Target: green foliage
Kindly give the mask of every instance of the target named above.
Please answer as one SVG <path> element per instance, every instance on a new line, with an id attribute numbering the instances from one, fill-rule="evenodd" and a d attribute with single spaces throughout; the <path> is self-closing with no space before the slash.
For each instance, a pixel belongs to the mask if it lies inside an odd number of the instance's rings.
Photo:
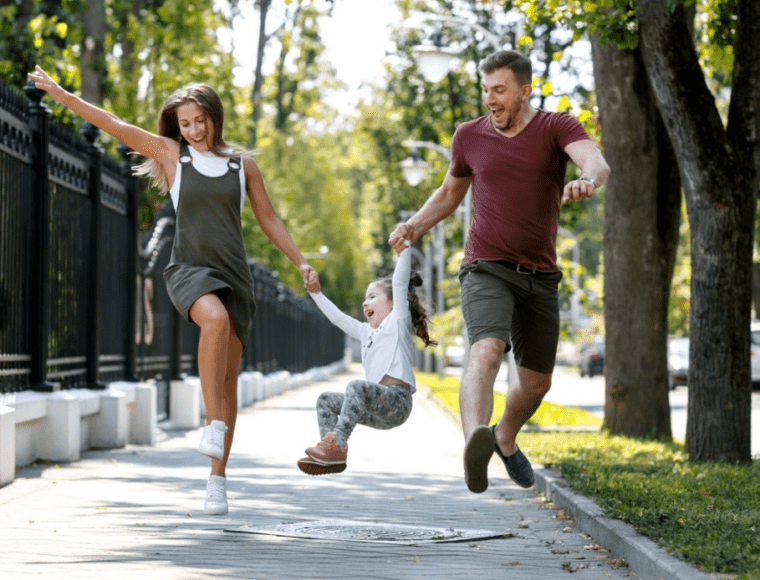
<path id="1" fill-rule="evenodd" d="M 353 312 L 362 301 L 365 288 L 373 278 L 373 267 L 377 262 L 372 245 L 372 228 L 363 228 L 362 224 L 371 223 L 371 217 L 364 214 L 372 205 L 352 204 L 351 177 L 352 144 L 350 136 L 343 133 L 313 134 L 303 131 L 298 140 L 273 129 L 261 132 L 259 140 L 260 146 L 256 158 L 273 205 L 295 242 L 319 273 L 324 293 L 344 311 Z M 244 211 L 243 227 L 249 256 L 279 272 L 282 280 L 290 287 L 304 293 L 297 270 L 260 230 L 251 211 Z M 321 246 L 329 247 L 329 253 L 323 256 L 318 253 Z"/>

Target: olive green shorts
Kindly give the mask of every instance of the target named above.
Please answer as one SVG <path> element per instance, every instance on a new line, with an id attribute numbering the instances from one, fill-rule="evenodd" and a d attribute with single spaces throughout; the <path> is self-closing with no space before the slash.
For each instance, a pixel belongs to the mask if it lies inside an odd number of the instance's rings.
<path id="1" fill-rule="evenodd" d="M 517 365 L 540 373 L 549 374 L 553 372 L 559 335 L 559 299 L 558 288 L 563 272 L 538 272 L 531 274 L 519 272 L 497 262 L 479 260 L 472 263 L 462 264 L 459 271 L 463 315 L 471 345 L 485 338 L 496 338 L 505 342 L 505 353 L 512 348 Z"/>

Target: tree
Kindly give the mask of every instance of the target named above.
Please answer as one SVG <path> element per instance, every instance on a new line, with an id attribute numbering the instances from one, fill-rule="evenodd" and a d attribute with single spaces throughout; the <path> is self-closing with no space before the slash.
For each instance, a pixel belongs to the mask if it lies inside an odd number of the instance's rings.
<path id="1" fill-rule="evenodd" d="M 692 240 L 692 302 L 690 324 L 689 408 L 686 445 L 691 459 L 751 462 L 750 425 L 751 396 L 750 363 L 751 274 L 756 198 L 760 181 L 760 111 L 760 4 L 752 0 L 729 0 L 719 6 L 725 10 L 735 7 L 733 48 L 734 60 L 728 121 L 724 126 L 694 49 L 683 4 L 668 8 L 664 0 L 639 0 L 638 14 L 642 52 L 661 113 L 677 154 L 688 210 Z"/>
<path id="2" fill-rule="evenodd" d="M 611 45 L 602 46 L 595 38 L 592 44 L 598 103 L 603 131 L 605 156 L 612 170 L 606 189 L 604 220 L 605 240 L 604 308 L 606 332 L 605 365 L 606 397 L 604 426 L 612 432 L 640 437 L 671 438 L 666 356 L 668 329 L 667 323 L 669 292 L 677 243 L 681 192 L 676 162 L 645 73 L 640 49 L 621 50 Z M 637 95 L 626 99 L 621 95 Z"/>
<path id="3" fill-rule="evenodd" d="M 105 48 L 105 38 L 107 31 L 105 0 L 91 0 L 83 4 L 82 13 L 83 37 L 81 56 L 82 79 L 81 92 L 83 99 L 99 106 L 103 104 L 104 86 L 106 75 Z"/>

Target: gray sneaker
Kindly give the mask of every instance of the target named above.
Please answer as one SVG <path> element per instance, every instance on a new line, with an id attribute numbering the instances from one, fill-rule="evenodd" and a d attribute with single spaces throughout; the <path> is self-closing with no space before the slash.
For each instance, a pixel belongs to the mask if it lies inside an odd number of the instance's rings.
<path id="1" fill-rule="evenodd" d="M 504 456 L 499 447 L 496 441 L 495 430 L 496 425 L 492 425 L 490 429 L 493 434 L 495 444 L 494 445 L 495 451 L 504 463 L 508 475 L 512 481 L 521 487 L 526 488 L 531 488 L 534 484 L 534 473 L 530 462 L 527 458 L 519 449 L 513 454 L 509 456 Z"/>
<path id="2" fill-rule="evenodd" d="M 488 476 L 487 471 L 489 462 L 494 450 L 495 441 L 493 433 L 487 426 L 481 425 L 474 430 L 470 438 L 465 445 L 464 456 L 464 463 L 465 479 L 468 489 L 474 493 L 483 493 L 488 487 Z"/>

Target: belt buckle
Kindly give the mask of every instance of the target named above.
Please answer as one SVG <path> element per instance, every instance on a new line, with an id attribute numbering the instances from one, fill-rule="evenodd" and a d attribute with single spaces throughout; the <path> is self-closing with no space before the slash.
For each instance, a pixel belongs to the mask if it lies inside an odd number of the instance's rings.
<path id="1" fill-rule="evenodd" d="M 524 275 L 529 275 L 529 276 L 535 273 L 537 271 L 524 268 L 521 264 L 518 263 L 516 269 L 517 272 Z"/>

